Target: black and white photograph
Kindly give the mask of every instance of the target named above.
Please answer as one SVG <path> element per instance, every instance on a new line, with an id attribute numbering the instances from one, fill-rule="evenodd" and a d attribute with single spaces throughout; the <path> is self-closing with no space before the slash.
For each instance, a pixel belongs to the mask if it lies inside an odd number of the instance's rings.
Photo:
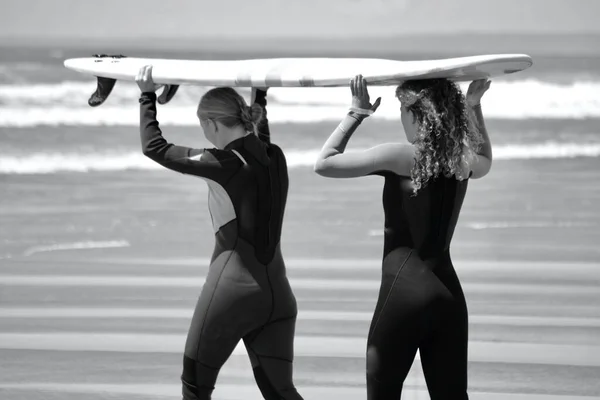
<path id="1" fill-rule="evenodd" d="M 600 400 L 600 0 L 127 0 L 1 0 L 0 5 L 0 400 Z"/>

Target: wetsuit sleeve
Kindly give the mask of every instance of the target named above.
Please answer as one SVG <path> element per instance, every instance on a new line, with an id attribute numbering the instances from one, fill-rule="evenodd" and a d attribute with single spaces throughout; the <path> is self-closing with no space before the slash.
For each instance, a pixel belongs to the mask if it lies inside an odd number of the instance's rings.
<path id="1" fill-rule="evenodd" d="M 142 148 L 144 155 L 167 168 L 183 173 L 203 177 L 220 182 L 230 176 L 233 170 L 239 167 L 241 161 L 234 155 L 230 155 L 226 152 L 208 149 L 198 149 L 175 145 L 167 142 L 162 135 L 157 119 L 156 94 L 148 91 L 140 96 L 140 131 Z"/>
<path id="2" fill-rule="evenodd" d="M 334 131 L 323 147 L 315 164 L 315 172 L 322 176 L 336 178 L 350 178 L 370 175 L 386 171 L 390 171 L 400 175 L 410 176 L 410 170 L 414 161 L 414 146 L 395 143 L 383 144 L 361 151 L 344 153 L 348 141 L 363 119 L 348 114 Z"/>
<path id="3" fill-rule="evenodd" d="M 266 110 L 267 101 L 266 97 L 267 93 L 265 90 L 255 89 L 255 94 L 254 103 L 259 104 L 263 109 L 263 117 L 259 123 L 257 127 L 259 137 L 263 142 L 267 143 L 271 143 L 270 136 L 270 131 L 267 116 L 267 108 Z"/>

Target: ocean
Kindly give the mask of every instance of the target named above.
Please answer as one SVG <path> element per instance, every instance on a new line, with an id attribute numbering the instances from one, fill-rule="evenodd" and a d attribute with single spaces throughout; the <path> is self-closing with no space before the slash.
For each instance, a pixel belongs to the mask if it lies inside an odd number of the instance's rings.
<path id="1" fill-rule="evenodd" d="M 164 169 L 140 154 L 138 88 L 119 81 L 106 103 L 96 109 L 86 105 L 96 81 L 63 68 L 64 58 L 90 55 L 79 47 L 18 47 L 5 44 L 0 50 L 0 358 L 0 398 L 70 399 L 85 393 L 94 398 L 176 398 L 179 392 L 180 350 L 214 243 L 206 203 L 207 187 L 200 181 Z M 600 212 L 600 54 L 537 55 L 530 70 L 494 79 L 482 102 L 495 159 L 489 176 L 471 181 L 451 249 L 453 260 L 464 287 L 470 311 L 470 386 L 472 398 L 549 399 L 600 399 Z M 377 177 L 331 181 L 311 171 L 316 155 L 351 103 L 347 88 L 272 88 L 267 97 L 272 139 L 282 147 L 289 161 L 290 191 L 281 243 L 300 310 L 297 334 L 297 387 L 308 398 L 364 398 L 364 342 L 377 294 L 382 243 L 381 179 Z M 204 87 L 182 87 L 170 104 L 159 106 L 158 118 L 168 141 L 194 147 L 208 147 L 194 114 Z M 393 87 L 370 88 L 371 98 L 382 97 L 382 107 L 354 134 L 349 147 L 354 151 L 385 142 L 405 141 Z M 242 349 L 238 349 L 224 370 L 216 398 L 234 398 L 246 389 L 258 396 Z M 403 398 L 427 398 L 424 380 L 416 362 Z M 142 54 L 185 58 L 200 53 L 180 49 L 167 54 L 155 49 Z M 447 53 L 418 53 L 417 58 L 447 57 Z M 395 52 L 389 58 L 410 59 L 412 55 Z M 387 57 L 385 48 L 370 56 Z"/>

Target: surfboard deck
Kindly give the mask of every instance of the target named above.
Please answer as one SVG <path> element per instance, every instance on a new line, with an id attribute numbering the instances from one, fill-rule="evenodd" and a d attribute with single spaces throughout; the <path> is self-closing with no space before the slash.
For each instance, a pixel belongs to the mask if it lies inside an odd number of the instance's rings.
<path id="1" fill-rule="evenodd" d="M 413 79 L 447 78 L 457 81 L 469 81 L 482 78 L 488 78 L 517 72 L 529 68 L 532 64 L 532 58 L 524 54 L 498 54 L 433 60 L 411 61 L 402 61 L 368 58 L 281 58 L 223 61 L 189 60 L 118 57 L 108 56 L 67 59 L 64 63 L 65 67 L 84 74 L 119 80 L 134 81 L 139 69 L 146 65 L 153 65 L 153 78 L 156 83 L 168 85 L 227 86 L 238 87 L 332 87 L 347 86 L 351 78 L 358 74 L 362 74 L 370 85 L 396 85 L 406 80 Z"/>

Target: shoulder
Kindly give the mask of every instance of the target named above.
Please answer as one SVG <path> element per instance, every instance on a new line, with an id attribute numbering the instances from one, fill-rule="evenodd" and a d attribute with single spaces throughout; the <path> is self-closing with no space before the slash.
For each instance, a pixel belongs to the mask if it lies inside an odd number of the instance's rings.
<path id="1" fill-rule="evenodd" d="M 409 176 L 414 163 L 415 155 L 415 148 L 412 144 L 396 143 L 386 143 L 371 148 L 369 151 L 373 160 L 374 167 L 378 170 L 385 171 L 389 171 L 402 176 Z"/>
<path id="2" fill-rule="evenodd" d="M 287 159 L 282 149 L 276 144 L 271 143 L 266 145 L 267 147 L 267 153 L 271 163 L 274 163 L 280 167 L 287 169 Z"/>
<path id="3" fill-rule="evenodd" d="M 230 150 L 225 150 L 213 148 L 206 148 L 195 158 L 199 161 L 206 162 L 218 163 L 222 165 L 229 165 L 233 166 L 242 164 L 242 162 L 238 156 L 234 152 Z"/>
<path id="4" fill-rule="evenodd" d="M 265 146 L 272 151 L 275 152 L 279 153 L 283 153 L 283 151 L 279 146 L 272 142 L 268 143 L 265 143 Z"/>

